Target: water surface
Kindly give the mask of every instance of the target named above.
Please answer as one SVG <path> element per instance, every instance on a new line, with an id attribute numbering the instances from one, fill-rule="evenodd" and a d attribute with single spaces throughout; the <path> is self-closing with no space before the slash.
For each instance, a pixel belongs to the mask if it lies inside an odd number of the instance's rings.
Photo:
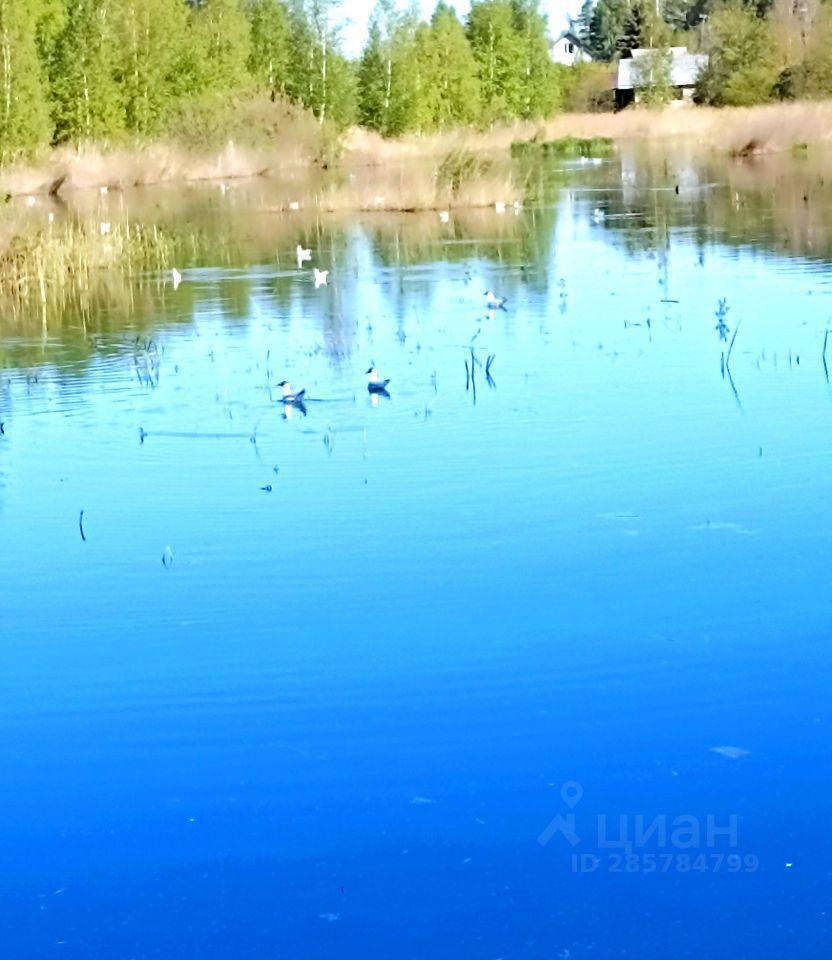
<path id="1" fill-rule="evenodd" d="M 830 293 L 829 193 L 820 162 L 786 159 L 755 168 L 624 155 L 610 162 L 536 171 L 548 187 L 518 215 L 468 211 L 441 225 L 435 215 L 328 217 L 268 213 L 268 183 L 191 191 L 175 205 L 168 190 L 128 201 L 212 231 L 218 246 L 182 264 L 183 284 L 147 276 L 46 328 L 7 320 L 0 346 L 0 630 L 0 803 L 3 954 L 17 958 L 583 958 L 824 957 L 828 952 L 830 756 L 829 553 L 832 396 L 822 360 Z M 696 825 L 699 836 L 651 837 L 625 847 L 638 822 Z M 331 282 L 320 290 L 292 261 L 296 242 L 310 245 Z M 374 362 L 391 381 L 389 398 L 370 399 L 363 373 Z M 307 412 L 282 409 L 278 381 L 307 388 Z M 482 293 L 489 287 L 508 297 L 507 310 L 487 313 Z M 573 841 L 547 824 L 573 814 Z M 725 825 L 737 825 L 708 844 L 706 824 Z"/>

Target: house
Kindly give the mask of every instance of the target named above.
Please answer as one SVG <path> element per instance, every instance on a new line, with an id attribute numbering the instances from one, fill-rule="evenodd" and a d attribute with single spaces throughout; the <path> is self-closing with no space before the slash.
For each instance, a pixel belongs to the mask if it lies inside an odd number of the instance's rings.
<path id="1" fill-rule="evenodd" d="M 644 73 L 649 73 L 649 61 L 645 63 L 645 58 L 652 56 L 660 57 L 663 51 L 646 48 L 637 48 L 626 52 L 619 62 L 614 84 L 616 109 L 620 110 L 639 99 L 639 87 L 644 85 L 645 81 Z M 670 58 L 670 81 L 674 91 L 674 103 L 682 104 L 691 102 L 698 77 L 708 62 L 708 56 L 704 54 L 690 54 L 685 47 L 671 47 L 667 52 Z"/>
<path id="2" fill-rule="evenodd" d="M 552 43 L 550 47 L 550 57 L 553 62 L 560 65 L 571 66 L 577 63 L 590 61 L 592 59 L 584 43 L 577 35 L 574 28 L 570 27 L 562 32 Z"/>

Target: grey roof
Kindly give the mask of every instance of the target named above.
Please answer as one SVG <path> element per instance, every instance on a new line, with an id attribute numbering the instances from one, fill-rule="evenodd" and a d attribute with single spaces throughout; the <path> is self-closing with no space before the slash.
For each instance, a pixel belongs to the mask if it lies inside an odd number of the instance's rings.
<path id="1" fill-rule="evenodd" d="M 582 49 L 586 49 L 584 42 L 581 39 L 573 30 L 574 29 L 567 28 L 558 36 L 554 39 L 553 44 L 558 42 L 563 39 L 567 39 L 572 43 Z"/>
<path id="2" fill-rule="evenodd" d="M 673 47 L 669 49 L 671 57 L 671 84 L 676 87 L 694 86 L 699 74 L 708 62 L 708 56 L 704 54 L 690 54 L 685 47 Z M 635 68 L 637 61 L 646 55 L 659 52 L 646 48 L 638 48 L 631 51 L 631 57 L 619 60 L 616 84 L 616 89 L 622 90 L 633 89 L 638 78 Z"/>

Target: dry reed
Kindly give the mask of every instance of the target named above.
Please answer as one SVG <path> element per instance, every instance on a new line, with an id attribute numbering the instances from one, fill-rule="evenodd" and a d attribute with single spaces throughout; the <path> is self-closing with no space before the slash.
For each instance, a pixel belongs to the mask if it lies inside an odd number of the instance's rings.
<path id="1" fill-rule="evenodd" d="M 460 147 L 473 151 L 496 151 L 508 149 L 515 140 L 607 137 L 617 140 L 638 140 L 692 144 L 730 155 L 784 151 L 798 144 L 832 141 L 832 101 L 814 102 L 803 101 L 756 106 L 747 108 L 671 107 L 662 110 L 630 109 L 616 113 L 562 114 L 548 121 L 516 123 L 484 131 L 456 130 L 423 137 L 410 136 L 395 140 L 385 140 L 365 130 L 352 130 L 346 139 L 347 160 L 369 166 L 381 166 L 396 161 L 402 162 L 422 157 L 438 157 Z"/>

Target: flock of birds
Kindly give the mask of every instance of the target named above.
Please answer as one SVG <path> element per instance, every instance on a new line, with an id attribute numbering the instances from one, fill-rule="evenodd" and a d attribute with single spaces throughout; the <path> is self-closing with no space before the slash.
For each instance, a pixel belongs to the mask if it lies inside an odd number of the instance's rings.
<path id="1" fill-rule="evenodd" d="M 496 201 L 494 204 L 494 209 L 497 214 L 504 214 L 507 209 L 507 205 L 505 201 Z M 450 212 L 447 210 L 440 210 L 439 217 L 441 223 L 446 224 L 450 223 Z M 516 199 L 512 204 L 512 208 L 515 215 L 519 215 L 522 209 L 521 203 Z M 383 198 L 375 198 L 378 200 L 383 200 Z"/>
<path id="2" fill-rule="evenodd" d="M 281 402 L 285 413 L 289 413 L 293 407 L 305 413 L 306 389 L 294 390 L 290 382 L 284 379 L 276 385 L 282 388 Z M 387 388 L 392 379 L 381 377 L 374 362 L 365 373 L 368 379 L 367 388 L 374 402 L 378 396 L 390 397 Z M 507 298 L 496 294 L 491 290 L 487 290 L 484 294 L 488 311 L 506 309 Z M 303 269 L 304 264 L 310 262 L 312 257 L 312 250 L 297 243 L 296 250 L 297 269 Z M 316 289 L 327 284 L 329 271 L 313 267 L 313 278 Z M 181 272 L 174 267 L 170 272 L 171 280 L 174 291 L 178 289 L 183 279 Z M 446 222 L 447 211 L 441 211 L 439 216 Z"/>
<path id="3" fill-rule="evenodd" d="M 285 412 L 292 408 L 297 408 L 305 412 L 306 389 L 293 390 L 290 381 L 284 380 L 277 384 L 282 390 L 281 402 Z M 389 398 L 390 393 L 386 390 L 392 379 L 388 378 L 381 379 L 376 364 L 372 364 L 365 374 L 368 378 L 367 387 L 368 391 L 374 398 L 380 396 Z"/>
<path id="4" fill-rule="evenodd" d="M 304 263 L 311 261 L 312 251 L 308 248 L 304 248 L 299 243 L 296 248 L 296 256 L 298 269 L 302 269 Z M 321 270 L 313 266 L 313 276 L 316 289 L 327 284 L 329 271 L 327 270 Z"/>

